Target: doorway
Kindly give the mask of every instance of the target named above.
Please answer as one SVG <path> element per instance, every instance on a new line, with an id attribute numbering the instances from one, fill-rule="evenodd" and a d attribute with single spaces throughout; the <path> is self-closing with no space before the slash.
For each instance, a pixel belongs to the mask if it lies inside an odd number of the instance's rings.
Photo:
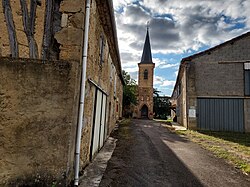
<path id="1" fill-rule="evenodd" d="M 106 133 L 107 129 L 106 125 L 106 109 L 107 95 L 103 93 L 100 89 L 97 88 L 96 91 L 95 101 L 94 112 L 93 124 L 92 131 L 91 150 L 90 158 L 91 160 L 94 156 L 102 147 L 106 138 Z"/>
<path id="2" fill-rule="evenodd" d="M 148 109 L 147 105 L 143 105 L 141 109 L 141 118 L 148 118 Z"/>

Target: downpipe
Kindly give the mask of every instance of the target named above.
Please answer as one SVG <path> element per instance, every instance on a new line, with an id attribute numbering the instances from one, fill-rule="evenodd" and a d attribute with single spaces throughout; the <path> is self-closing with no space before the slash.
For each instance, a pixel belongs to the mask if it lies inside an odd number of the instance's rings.
<path id="1" fill-rule="evenodd" d="M 82 63 L 82 69 L 80 95 L 79 111 L 78 116 L 77 135 L 76 141 L 75 156 L 75 161 L 74 180 L 74 185 L 77 186 L 78 186 L 79 182 L 79 178 L 80 158 L 80 151 L 81 141 L 82 131 L 84 120 L 83 116 L 84 114 L 85 93 L 86 81 L 86 74 L 87 62 L 88 42 L 89 29 L 90 13 L 90 0 L 86 0 L 86 10 L 85 17 L 84 36 L 83 52 Z"/>

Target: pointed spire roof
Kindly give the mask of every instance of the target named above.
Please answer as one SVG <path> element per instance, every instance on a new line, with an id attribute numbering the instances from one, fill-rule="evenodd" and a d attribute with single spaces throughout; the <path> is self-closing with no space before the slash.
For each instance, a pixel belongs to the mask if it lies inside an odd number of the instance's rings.
<path id="1" fill-rule="evenodd" d="M 147 30 L 146 37 L 144 45 L 143 52 L 142 56 L 141 61 L 140 63 L 149 64 L 149 63 L 153 63 L 152 60 L 151 48 L 149 34 L 149 28 L 147 25 Z"/>

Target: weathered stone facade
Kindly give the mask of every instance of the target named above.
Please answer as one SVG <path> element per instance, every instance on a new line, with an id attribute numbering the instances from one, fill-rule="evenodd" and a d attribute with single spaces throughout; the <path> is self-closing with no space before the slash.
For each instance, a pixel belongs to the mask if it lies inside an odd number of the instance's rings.
<path id="1" fill-rule="evenodd" d="M 148 28 L 147 29 L 146 37 L 145 41 L 142 55 L 141 62 L 137 64 L 139 68 L 138 75 L 138 99 L 137 97 L 138 102 L 137 106 L 135 108 L 135 114 L 137 118 L 144 118 L 153 119 L 153 91 L 154 69 L 155 65 L 152 61 L 152 57 L 151 50 L 150 40 Z"/>
<path id="2" fill-rule="evenodd" d="M 138 79 L 138 99 L 137 114 L 138 118 L 142 118 L 141 110 L 144 105 L 146 105 L 148 109 L 148 116 L 146 116 L 150 119 L 153 119 L 153 85 L 154 67 L 155 66 L 152 62 L 152 64 L 145 64 L 139 63 L 138 66 L 139 66 Z M 148 79 L 144 79 L 144 73 L 146 69 L 148 72 Z"/>
<path id="3" fill-rule="evenodd" d="M 85 9 L 85 0 L 56 0 L 54 1 L 41 1 L 41 5 L 36 4 L 35 25 L 33 40 L 28 37 L 23 15 L 25 10 L 19 1 L 6 1 L 9 9 L 0 5 L 0 19 L 3 23 L 0 29 L 0 110 L 0 142 L 1 146 L 0 155 L 6 155 L 0 161 L 1 170 L 0 175 L 0 185 L 13 184 L 11 185 L 26 184 L 39 180 L 50 186 L 53 182 L 59 185 L 65 186 L 73 179 L 74 171 L 74 156 L 80 88 L 80 79 L 82 68 Z M 122 103 L 123 81 L 121 73 L 121 66 L 117 41 L 112 1 L 92 0 L 90 8 L 90 20 L 88 50 L 84 118 L 81 143 L 81 157 L 80 170 L 86 166 L 90 161 L 91 144 L 93 136 L 93 129 L 94 113 L 96 105 L 96 91 L 100 90 L 107 95 L 105 132 L 108 136 L 122 114 Z M 18 47 L 17 51 L 9 34 L 8 25 L 5 18 L 6 11 L 12 14 L 16 35 L 16 43 Z M 29 5 L 33 1 L 27 1 L 28 15 L 32 12 Z M 36 53 L 33 49 L 37 44 L 37 56 L 31 55 Z M 31 31 L 33 27 L 26 24 Z M 50 23 L 48 17 L 52 18 Z M 30 21 L 32 16 L 28 16 Z"/>
<path id="4" fill-rule="evenodd" d="M 178 122 L 191 129 L 198 129 L 198 122 L 199 114 L 197 114 L 198 100 L 199 98 L 235 99 L 244 99 L 244 107 L 240 112 L 244 113 L 244 131 L 248 133 L 250 124 L 248 119 L 250 115 L 248 103 L 249 97 L 244 92 L 245 87 L 244 72 L 244 63 L 248 63 L 250 60 L 250 33 L 245 34 L 205 51 L 183 59 L 179 71 L 176 84 L 171 98 L 177 102 L 177 114 Z M 190 114 L 196 112 L 196 115 Z"/>
<path id="5" fill-rule="evenodd" d="M 1 80 L 0 87 L 0 135 L 0 139 L 1 149 L 0 147 L 1 161 L 0 184 L 17 185 L 19 181 L 22 184 L 32 184 L 35 179 L 51 183 L 55 180 L 59 182 L 63 185 L 66 185 L 65 177 L 70 173 L 69 163 L 73 163 L 74 144 L 73 139 L 76 129 L 77 118 L 76 114 L 78 109 L 79 79 L 80 74 L 79 67 L 79 63 L 73 62 L 56 61 L 43 63 L 37 60 L 20 59 L 0 58 L 0 76 Z"/>

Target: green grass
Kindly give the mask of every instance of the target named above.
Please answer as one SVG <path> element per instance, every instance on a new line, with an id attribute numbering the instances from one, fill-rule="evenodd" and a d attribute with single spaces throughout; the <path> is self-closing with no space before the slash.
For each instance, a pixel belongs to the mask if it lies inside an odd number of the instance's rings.
<path id="1" fill-rule="evenodd" d="M 131 120 L 129 118 L 125 118 L 127 119 L 123 119 L 120 123 L 119 121 L 119 125 L 130 125 L 131 124 Z"/>
<path id="2" fill-rule="evenodd" d="M 230 163 L 234 164 L 235 167 L 240 169 L 245 173 L 246 173 L 250 174 L 250 133 L 237 133 L 225 132 L 197 131 L 188 130 L 186 131 L 176 131 L 177 134 L 184 136 L 190 139 L 190 140 L 199 144 L 204 148 L 214 153 L 217 157 L 222 158 L 226 160 Z"/>
<path id="3" fill-rule="evenodd" d="M 199 131 L 200 133 L 211 136 L 228 141 L 234 142 L 248 147 L 250 146 L 250 133 L 240 133 L 224 132 L 217 132 L 203 131 Z"/>

